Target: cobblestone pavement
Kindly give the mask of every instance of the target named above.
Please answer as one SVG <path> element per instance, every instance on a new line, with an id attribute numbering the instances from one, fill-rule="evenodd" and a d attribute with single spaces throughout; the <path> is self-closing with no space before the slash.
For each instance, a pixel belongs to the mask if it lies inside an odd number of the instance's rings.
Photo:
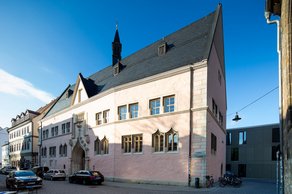
<path id="1" fill-rule="evenodd" d="M 243 184 L 240 188 L 236 188 L 229 186 L 222 188 L 215 184 L 215 186 L 211 188 L 203 188 L 197 189 L 192 187 L 176 186 L 155 185 L 145 184 L 134 184 L 128 183 L 110 182 L 106 181 L 103 185 L 87 185 L 71 184 L 67 181 L 50 181 L 44 180 L 43 188 L 29 193 L 33 194 L 90 194 L 94 193 L 105 194 L 137 194 L 135 193 L 144 194 L 187 194 L 191 193 L 204 194 L 212 193 L 221 194 L 276 194 L 276 184 L 269 181 L 252 180 L 248 179 L 249 180 L 243 180 Z M 5 187 L 5 176 L 0 174 L 0 191 L 8 191 Z M 29 192 L 21 192 L 23 193 L 27 193 Z"/>

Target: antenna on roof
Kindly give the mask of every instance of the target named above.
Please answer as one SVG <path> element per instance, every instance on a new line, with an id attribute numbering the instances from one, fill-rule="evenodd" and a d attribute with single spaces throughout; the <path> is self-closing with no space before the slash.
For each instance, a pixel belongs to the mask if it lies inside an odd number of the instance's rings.
<path id="1" fill-rule="evenodd" d="M 116 30 L 118 30 L 118 22 L 116 20 Z"/>

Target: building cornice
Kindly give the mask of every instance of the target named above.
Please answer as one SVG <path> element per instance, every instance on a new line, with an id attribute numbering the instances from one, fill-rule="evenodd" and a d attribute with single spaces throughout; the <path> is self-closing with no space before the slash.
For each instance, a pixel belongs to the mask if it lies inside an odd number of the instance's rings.
<path id="1" fill-rule="evenodd" d="M 28 123 L 32 123 L 32 120 L 27 120 L 19 124 L 7 129 L 8 133 L 14 130 L 24 126 L 25 125 L 30 124 Z"/>
<path id="2" fill-rule="evenodd" d="M 103 97 L 119 91 L 120 91 L 137 86 L 145 84 L 163 79 L 167 78 L 184 73 L 191 71 L 191 69 L 196 70 L 202 68 L 207 67 L 207 60 L 202 60 L 202 61 L 192 64 L 186 65 L 182 67 L 178 68 L 165 72 L 151 76 L 135 81 L 128 83 L 112 88 L 94 96 L 75 105 L 69 107 L 47 117 L 39 121 L 43 122 L 50 119 L 60 115 L 71 110 L 77 109 L 78 108 L 86 104 L 90 103 Z"/>

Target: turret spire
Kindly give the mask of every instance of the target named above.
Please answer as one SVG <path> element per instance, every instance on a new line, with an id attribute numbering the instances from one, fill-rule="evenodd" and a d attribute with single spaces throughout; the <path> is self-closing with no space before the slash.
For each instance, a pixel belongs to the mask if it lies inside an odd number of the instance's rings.
<path id="1" fill-rule="evenodd" d="M 114 40 L 112 43 L 112 52 L 113 50 L 112 59 L 112 66 L 114 66 L 117 62 L 121 60 L 121 58 L 122 44 L 120 42 L 119 34 L 118 29 L 118 25 L 116 22 L 116 30 Z"/>

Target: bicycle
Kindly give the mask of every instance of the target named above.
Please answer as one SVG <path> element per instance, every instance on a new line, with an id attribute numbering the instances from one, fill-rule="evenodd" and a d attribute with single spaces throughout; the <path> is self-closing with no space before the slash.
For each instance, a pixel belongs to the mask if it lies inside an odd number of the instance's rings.
<path id="1" fill-rule="evenodd" d="M 209 188 L 214 186 L 214 181 L 213 176 L 207 175 L 206 177 L 205 175 L 206 181 L 206 187 Z"/>

